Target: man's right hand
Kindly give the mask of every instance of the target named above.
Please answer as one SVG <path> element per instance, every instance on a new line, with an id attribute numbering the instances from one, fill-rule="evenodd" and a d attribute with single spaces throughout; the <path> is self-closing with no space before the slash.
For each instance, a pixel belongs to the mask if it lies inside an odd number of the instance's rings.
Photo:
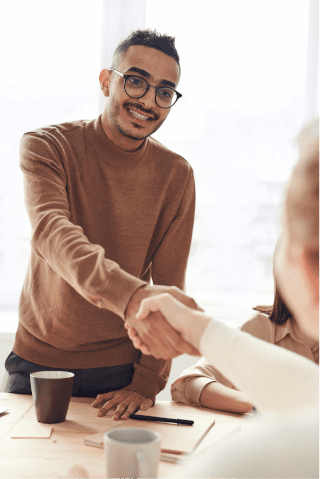
<path id="1" fill-rule="evenodd" d="M 142 322 L 149 319 L 151 315 L 160 313 L 167 322 L 182 336 L 186 343 L 193 347 L 200 356 L 200 342 L 204 332 L 211 320 L 210 318 L 198 310 L 192 309 L 183 304 L 168 293 L 166 293 L 156 296 L 152 296 L 141 301 L 140 309 L 135 317 Z M 139 349 L 145 354 L 153 355 L 153 350 L 144 342 L 140 339 L 135 330 L 125 325 L 128 330 L 128 334 L 135 347 Z M 160 335 L 166 331 L 160 329 Z M 183 352 L 189 352 L 185 350 Z"/>
<path id="2" fill-rule="evenodd" d="M 199 356 L 199 351 L 183 339 L 179 333 L 168 323 L 160 312 L 151 313 L 143 322 L 136 319 L 136 315 L 140 307 L 140 304 L 143 299 L 165 293 L 168 293 L 182 303 L 195 310 L 203 311 L 192 298 L 188 296 L 182 291 L 175 287 L 155 285 L 156 286 L 147 285 L 138 289 L 131 298 L 128 304 L 125 316 L 125 324 L 127 329 L 130 328 L 135 331 L 136 335 L 140 338 L 141 342 L 145 345 L 155 358 L 169 359 L 185 353 L 192 355 Z"/>

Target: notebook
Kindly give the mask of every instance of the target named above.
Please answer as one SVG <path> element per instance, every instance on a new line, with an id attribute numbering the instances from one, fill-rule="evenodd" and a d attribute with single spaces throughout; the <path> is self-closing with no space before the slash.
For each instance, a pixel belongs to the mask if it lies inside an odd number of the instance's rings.
<path id="1" fill-rule="evenodd" d="M 179 455 L 187 455 L 191 454 L 214 424 L 216 420 L 211 416 L 209 420 L 208 416 L 203 417 L 195 416 L 193 425 L 189 426 L 157 422 L 140 421 L 132 419 L 129 419 L 116 424 L 114 423 L 103 431 L 89 436 L 83 439 L 85 444 L 91 446 L 99 447 L 103 448 L 103 437 L 106 430 L 117 427 L 126 428 L 143 428 L 158 432 L 162 435 L 161 448 L 161 452 L 164 453 Z"/>

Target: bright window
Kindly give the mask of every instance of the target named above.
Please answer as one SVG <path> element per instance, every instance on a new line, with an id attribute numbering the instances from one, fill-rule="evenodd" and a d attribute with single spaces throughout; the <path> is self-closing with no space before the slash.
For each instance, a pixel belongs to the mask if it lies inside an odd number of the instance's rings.
<path id="1" fill-rule="evenodd" d="M 164 0 L 160 2 L 146 0 L 146 26 L 173 35 L 181 58 L 182 76 L 178 89 L 183 95 L 155 137 L 186 158 L 194 168 L 197 188 L 197 213 L 187 278 L 187 292 L 206 307 L 228 306 L 249 307 L 259 303 L 271 303 L 273 298 L 272 255 L 279 231 L 278 220 L 284 185 L 296 160 L 296 151 L 292 143 L 304 120 L 308 25 L 308 2 L 303 0 Z M 46 125 L 85 118 L 95 118 L 99 113 L 99 89 L 98 76 L 101 68 L 102 24 L 102 0 L 57 0 L 53 3 L 41 0 L 21 0 L 0 3 L 2 59 L 0 82 L 1 109 L 0 132 L 0 307 L 16 309 L 29 256 L 30 227 L 23 203 L 22 173 L 19 168 L 18 153 L 19 140 L 25 131 Z M 114 29 L 114 15 L 106 18 Z"/>
<path id="2" fill-rule="evenodd" d="M 304 120 L 308 34 L 308 3 L 304 0 L 200 0 L 196 2 L 183 0 L 162 0 L 160 9 L 158 2 L 147 0 L 147 26 L 175 36 L 181 63 L 182 75 L 178 89 L 183 95 L 160 130 L 155 135 L 157 139 L 186 158 L 194 168 L 197 191 L 196 219 L 187 278 L 187 292 L 207 307 L 231 306 L 250 307 L 259 304 L 272 304 L 273 298 L 272 255 L 279 232 L 279 215 L 284 185 L 298 156 L 293 141 Z"/>
<path id="3" fill-rule="evenodd" d="M 25 210 L 23 196 L 22 174 L 19 168 L 19 140 L 26 131 L 45 125 L 99 116 L 99 79 L 101 52 L 102 0 L 89 1 L 83 0 L 57 0 L 53 3 L 41 0 L 16 1 L 0 2 L 0 16 L 1 20 L 0 41 L 2 45 L 0 87 L 1 113 L 0 124 L 0 309 L 17 308 L 20 293 L 30 252 L 30 224 Z"/>

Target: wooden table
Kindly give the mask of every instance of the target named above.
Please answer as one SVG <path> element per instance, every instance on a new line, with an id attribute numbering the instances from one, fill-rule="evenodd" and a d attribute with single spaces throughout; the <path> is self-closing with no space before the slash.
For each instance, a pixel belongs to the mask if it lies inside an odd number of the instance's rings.
<path id="1" fill-rule="evenodd" d="M 49 478 L 80 477 L 78 472 L 71 469 L 76 465 L 84 468 L 87 472 L 87 476 L 81 475 L 81 477 L 99 478 L 106 477 L 104 453 L 102 449 L 85 445 L 83 439 L 91 434 L 103 431 L 110 422 L 112 413 L 103 418 L 96 417 L 97 410 L 90 406 L 93 400 L 89 398 L 72 398 L 70 403 L 66 422 L 52 425 L 53 429 L 50 438 L 44 439 L 16 439 L 10 438 L 11 432 L 17 423 L 24 425 L 37 424 L 33 403 L 31 395 L 24 395 L 0 393 L 0 406 L 8 406 L 10 411 L 0 416 L 0 478 Z M 250 415 L 240 415 L 208 410 L 216 420 L 215 424 L 199 445 L 197 450 L 203 448 L 218 439 L 219 426 L 228 421 L 246 427 Z M 177 464 L 161 461 L 159 465 L 159 477 L 173 477 L 179 473 L 181 466 Z M 191 409 L 196 413 L 198 408 L 168 401 L 169 402 L 161 402 L 168 410 L 178 412 L 177 417 L 183 417 L 183 413 Z"/>

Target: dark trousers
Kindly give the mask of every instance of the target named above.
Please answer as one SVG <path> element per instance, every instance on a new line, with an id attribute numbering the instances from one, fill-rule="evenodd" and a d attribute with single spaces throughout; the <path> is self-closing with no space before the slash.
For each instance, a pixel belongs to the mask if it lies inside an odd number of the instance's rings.
<path id="1" fill-rule="evenodd" d="M 82 369 L 52 368 L 39 365 L 28 361 L 11 352 L 5 362 L 5 367 L 9 375 L 5 387 L 4 392 L 21 394 L 31 394 L 30 373 L 40 371 L 68 371 L 74 373 L 74 382 L 72 396 L 79 397 L 87 397 L 94 398 L 98 395 L 123 388 L 129 385 L 132 381 L 134 370 L 132 363 L 124 365 L 99 368 Z"/>

